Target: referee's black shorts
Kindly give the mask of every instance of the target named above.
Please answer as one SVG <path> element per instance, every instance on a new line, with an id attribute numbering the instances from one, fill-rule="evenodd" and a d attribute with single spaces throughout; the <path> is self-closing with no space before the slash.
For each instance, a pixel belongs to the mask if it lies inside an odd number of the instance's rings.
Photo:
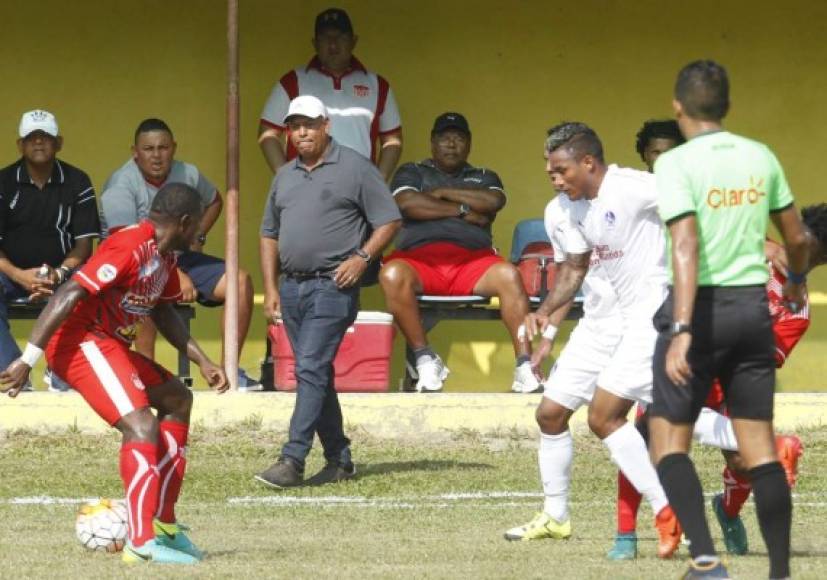
<path id="1" fill-rule="evenodd" d="M 729 416 L 735 418 L 765 420 L 772 420 L 775 383 L 774 339 L 765 286 L 747 286 L 743 287 L 699 287 L 692 321 L 693 337 L 688 356 L 692 377 L 686 386 L 674 385 L 665 372 L 666 355 L 671 339 L 670 327 L 672 322 L 673 296 L 671 289 L 666 300 L 654 317 L 654 324 L 659 333 L 653 360 L 653 403 L 651 407 L 651 415 L 663 417 L 674 423 L 694 423 L 706 399 L 714 379 L 719 378 L 723 390 Z"/>

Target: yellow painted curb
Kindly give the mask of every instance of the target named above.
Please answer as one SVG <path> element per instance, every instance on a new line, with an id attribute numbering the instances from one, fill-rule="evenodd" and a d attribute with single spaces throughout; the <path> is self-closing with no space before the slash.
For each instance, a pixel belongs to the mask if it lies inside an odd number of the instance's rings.
<path id="1" fill-rule="evenodd" d="M 408 439 L 455 431 L 469 430 L 484 433 L 495 431 L 529 433 L 537 432 L 533 412 L 541 399 L 541 395 L 443 393 L 437 394 L 386 393 L 382 394 L 339 394 L 346 423 L 377 437 Z M 109 428 L 76 393 L 59 394 L 44 392 L 23 393 L 16 399 L 0 400 L 0 431 L 27 429 L 38 431 L 60 430 L 70 427 L 86 432 L 103 432 Z M 263 428 L 286 431 L 293 408 L 295 395 L 290 393 L 230 393 L 223 395 L 196 391 L 193 415 L 193 425 L 211 428 L 253 421 Z M 784 393 L 776 395 L 776 429 L 792 430 L 798 427 L 813 427 L 827 424 L 827 394 L 817 393 L 798 394 Z M 580 409 L 573 418 L 573 426 L 582 428 L 585 424 L 585 409 Z"/>

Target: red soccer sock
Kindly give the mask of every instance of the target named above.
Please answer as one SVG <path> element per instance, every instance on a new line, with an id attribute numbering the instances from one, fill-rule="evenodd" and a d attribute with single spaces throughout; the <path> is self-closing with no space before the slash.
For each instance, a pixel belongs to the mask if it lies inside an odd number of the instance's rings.
<path id="1" fill-rule="evenodd" d="M 168 420 L 164 420 L 159 423 L 159 440 L 157 450 L 159 478 L 160 478 L 158 507 L 156 517 L 164 523 L 174 523 L 176 519 L 174 509 L 178 499 L 186 468 L 186 445 L 188 436 L 189 424 Z"/>
<path id="2" fill-rule="evenodd" d="M 156 463 L 157 449 L 156 445 L 148 442 L 139 441 L 122 444 L 120 455 L 120 471 L 126 493 L 126 499 L 128 511 L 129 540 L 133 546 L 138 547 L 154 537 L 153 520 L 157 506 L 159 477 Z"/>
<path id="3" fill-rule="evenodd" d="M 634 533 L 636 530 L 636 519 L 642 496 L 629 481 L 622 472 L 618 471 L 617 522 L 617 532 L 623 534 Z"/>
<path id="4" fill-rule="evenodd" d="M 741 475 L 733 471 L 727 465 L 723 472 L 723 477 L 724 489 L 722 507 L 727 516 L 731 518 L 738 516 L 744 504 L 747 500 L 752 490 L 752 486 L 747 476 Z"/>

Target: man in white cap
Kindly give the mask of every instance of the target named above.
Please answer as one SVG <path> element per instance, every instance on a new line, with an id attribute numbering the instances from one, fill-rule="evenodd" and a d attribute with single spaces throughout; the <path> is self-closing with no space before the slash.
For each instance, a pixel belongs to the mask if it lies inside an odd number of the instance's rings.
<path id="1" fill-rule="evenodd" d="M 68 279 L 71 272 L 88 259 L 92 252 L 92 240 L 99 235 L 99 222 L 94 190 L 87 173 L 55 157 L 64 145 L 55 116 L 43 109 L 25 112 L 21 118 L 17 143 L 22 158 L 0 171 L 0 367 L 4 368 L 21 354 L 9 328 L 7 304 L 14 299 L 27 298 L 31 301 L 47 300 L 58 286 Z"/>
<path id="2" fill-rule="evenodd" d="M 361 280 L 370 263 L 379 258 L 401 226 L 401 216 L 385 182 L 375 166 L 366 158 L 330 138 L 330 122 L 324 104 L 314 96 L 301 96 L 293 100 L 283 120 L 298 156 L 278 170 L 270 188 L 261 228 L 260 247 L 262 274 L 265 289 L 264 310 L 268 320 L 282 319 L 295 356 L 297 396 L 289 431 L 289 440 L 284 446 L 277 462 L 256 477 L 265 484 L 279 488 L 302 485 L 305 461 L 317 433 L 324 450 L 326 466 L 310 480 L 314 484 L 329 483 L 351 478 L 355 475 L 349 440 L 344 434 L 342 414 L 333 382 L 333 360 L 346 331 L 357 316 Z"/>
<path id="3" fill-rule="evenodd" d="M 274 172 L 297 153 L 285 135 L 287 128 L 282 122 L 291 101 L 300 95 L 313 95 L 325 103 L 330 114 L 330 134 L 339 144 L 352 148 L 374 162 L 385 180 L 389 180 L 401 155 L 402 136 L 400 115 L 393 92 L 387 80 L 374 72 L 367 70 L 353 54 L 358 40 L 347 12 L 338 8 L 329 8 L 318 14 L 315 21 L 313 45 L 317 53 L 308 64 L 289 71 L 275 84 L 261 114 L 259 124 L 259 144 L 269 166 Z"/>

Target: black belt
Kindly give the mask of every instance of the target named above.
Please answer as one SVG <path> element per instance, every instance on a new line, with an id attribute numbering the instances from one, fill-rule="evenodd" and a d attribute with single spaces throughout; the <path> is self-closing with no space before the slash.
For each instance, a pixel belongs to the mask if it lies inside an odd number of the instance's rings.
<path id="1" fill-rule="evenodd" d="M 287 271 L 283 273 L 286 277 L 300 282 L 315 279 L 333 279 L 335 272 L 330 270 L 324 271 L 300 272 Z"/>

